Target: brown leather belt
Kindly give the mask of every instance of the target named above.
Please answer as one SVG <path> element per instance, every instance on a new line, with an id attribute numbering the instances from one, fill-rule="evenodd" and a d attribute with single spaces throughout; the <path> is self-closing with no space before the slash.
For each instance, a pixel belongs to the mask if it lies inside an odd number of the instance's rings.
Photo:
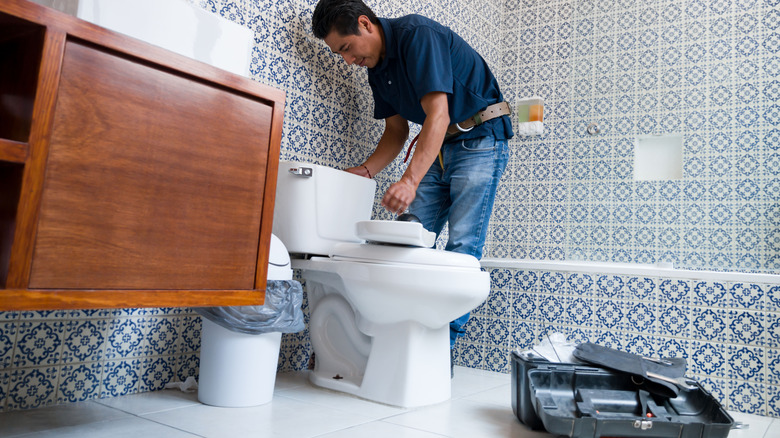
<path id="1" fill-rule="evenodd" d="M 505 115 L 511 114 L 511 110 L 509 105 L 506 101 L 490 105 L 470 118 L 458 123 L 455 123 L 449 126 L 446 132 L 445 139 L 446 140 L 462 133 L 467 132 L 486 121 Z"/>
<path id="2" fill-rule="evenodd" d="M 444 142 L 462 133 L 467 132 L 486 121 L 505 115 L 511 114 L 511 108 L 507 102 L 502 102 L 490 105 L 470 118 L 464 121 L 450 125 L 447 130 L 445 135 Z M 408 147 L 407 152 L 403 161 L 406 163 L 416 142 L 419 137 L 419 133 L 412 141 Z M 444 168 L 442 154 L 440 150 L 439 155 L 439 161 Z"/>

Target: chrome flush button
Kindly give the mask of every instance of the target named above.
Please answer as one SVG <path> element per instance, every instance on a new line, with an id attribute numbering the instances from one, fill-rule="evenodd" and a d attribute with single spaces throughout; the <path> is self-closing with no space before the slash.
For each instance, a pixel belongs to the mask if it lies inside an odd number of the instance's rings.
<path id="1" fill-rule="evenodd" d="M 311 177 L 312 175 L 312 168 L 305 167 L 301 167 L 299 168 L 290 168 L 289 171 L 290 174 L 306 177 Z"/>

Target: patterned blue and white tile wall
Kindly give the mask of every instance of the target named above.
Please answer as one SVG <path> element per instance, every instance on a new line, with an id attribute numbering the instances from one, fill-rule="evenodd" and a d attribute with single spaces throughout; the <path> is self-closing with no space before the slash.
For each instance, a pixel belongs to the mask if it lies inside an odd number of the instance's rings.
<path id="1" fill-rule="evenodd" d="M 537 94 L 545 99 L 545 134 L 541 137 L 517 138 L 513 145 L 513 160 L 498 197 L 488 257 L 653 263 L 670 261 L 678 268 L 780 273 L 780 12 L 777 0 L 673 0 L 642 2 L 627 0 L 538 2 L 534 0 L 508 0 L 504 15 L 501 80 L 510 100 Z M 671 134 L 682 136 L 682 179 L 663 181 L 634 181 L 634 148 L 638 137 Z M 601 125 L 600 135 L 589 136 L 585 128 L 592 122 Z"/>
<path id="2" fill-rule="evenodd" d="M 780 284 L 696 280 L 658 276 L 602 274 L 595 270 L 589 273 L 492 268 L 491 272 L 491 292 L 487 300 L 472 313 L 465 338 L 457 345 L 456 362 L 466 366 L 509 373 L 509 354 L 513 349 L 527 350 L 553 332 L 563 333 L 573 342 L 593 342 L 650 357 L 684 357 L 687 361 L 687 374 L 695 378 L 730 410 L 780 417 Z"/>
<path id="3" fill-rule="evenodd" d="M 201 318 L 187 309 L 155 309 L 86 310 L 26 312 L 0 312 L 0 411 L 34 408 L 60 403 L 68 403 L 162 389 L 167 382 L 183 381 L 189 376 L 197 376 Z"/>
<path id="4" fill-rule="evenodd" d="M 499 190 L 485 257 L 548 260 L 586 260 L 648 263 L 667 262 L 689 269 L 776 273 L 780 270 L 780 106 L 780 3 L 776 0 L 670 0 L 640 3 L 627 0 L 586 1 L 451 1 L 410 4 L 380 0 L 368 2 L 381 17 L 420 12 L 453 28 L 482 54 L 494 70 L 509 102 L 535 94 L 545 98 L 545 135 L 511 140 L 512 158 Z M 780 292 L 775 284 L 726 284 L 625 275 L 489 268 L 494 282 L 488 301 L 475 311 L 467 337 L 458 345 L 457 360 L 461 365 L 506 372 L 508 351 L 529 346 L 554 329 L 581 341 L 586 339 L 643 353 L 686 356 L 693 372 L 731 409 L 780 417 Z M 0 410 L 21 409 L 150 390 L 197 373 L 200 319 L 186 309 L 128 309 L 116 311 L 38 312 L 0 312 Z M 281 159 L 299 159 L 336 167 L 358 164 L 369 154 L 382 131 L 382 122 L 374 122 L 365 71 L 346 65 L 308 32 L 315 1 L 188 1 L 255 30 L 251 77 L 288 92 Z M 633 147 L 638 136 L 670 133 L 683 135 L 683 179 L 669 181 L 633 181 Z M 279 362 L 282 370 L 306 369 L 311 351 L 307 332 L 285 336 Z M 377 177 L 380 193 L 404 170 L 398 161 Z M 603 127 L 599 137 L 586 136 L 585 127 L 595 121 Z M 390 217 L 377 206 L 376 218 Z"/>

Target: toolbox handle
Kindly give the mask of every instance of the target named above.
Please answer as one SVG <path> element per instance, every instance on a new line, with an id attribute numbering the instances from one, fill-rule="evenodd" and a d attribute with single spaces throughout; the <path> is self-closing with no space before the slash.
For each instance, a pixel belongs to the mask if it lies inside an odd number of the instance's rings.
<path id="1" fill-rule="evenodd" d="M 575 402 L 579 417 L 588 417 L 599 418 L 619 416 L 646 419 L 652 419 L 652 421 L 662 421 L 667 422 L 673 420 L 664 406 L 659 405 L 648 391 L 639 389 L 635 392 L 627 391 L 591 390 L 575 389 Z M 599 406 L 605 405 L 605 401 L 614 402 L 611 410 L 599 412 Z M 635 408 L 638 404 L 639 413 Z M 627 410 L 621 411 L 620 406 Z"/>

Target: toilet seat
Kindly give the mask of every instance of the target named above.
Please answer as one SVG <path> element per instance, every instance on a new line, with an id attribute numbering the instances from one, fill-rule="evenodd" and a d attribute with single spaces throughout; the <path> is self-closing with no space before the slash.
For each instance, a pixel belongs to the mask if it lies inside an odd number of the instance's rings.
<path id="1" fill-rule="evenodd" d="M 480 262 L 472 256 L 464 254 L 426 248 L 400 246 L 364 243 L 365 244 L 347 243 L 336 244 L 329 258 L 334 261 L 341 261 L 405 265 L 418 265 L 480 270 Z"/>

